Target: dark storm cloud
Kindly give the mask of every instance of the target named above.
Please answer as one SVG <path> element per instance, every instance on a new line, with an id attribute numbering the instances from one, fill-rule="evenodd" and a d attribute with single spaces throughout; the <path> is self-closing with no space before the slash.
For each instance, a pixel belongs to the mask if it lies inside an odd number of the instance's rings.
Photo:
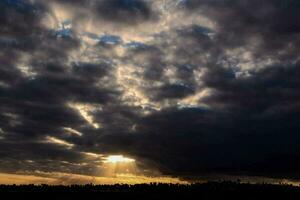
<path id="1" fill-rule="evenodd" d="M 100 1 L 99 4 L 96 4 L 96 8 L 97 14 L 101 17 L 110 21 L 128 23 L 128 24 L 132 24 L 136 23 L 140 21 L 147 21 L 152 19 L 156 17 L 151 7 L 146 1 L 140 0 L 110 0 L 108 1 Z"/>
<path id="2" fill-rule="evenodd" d="M 63 161 L 78 164 L 83 156 L 79 151 L 73 150 L 60 145 L 47 142 L 47 136 L 63 139 L 71 144 L 76 143 L 76 138 L 64 136 L 66 131 L 62 131 L 64 127 L 71 127 L 78 130 L 87 126 L 86 122 L 78 112 L 68 106 L 68 102 L 93 103 L 100 103 L 113 102 L 117 93 L 109 89 L 95 86 L 105 76 L 110 76 L 108 70 L 111 66 L 107 64 L 97 63 L 76 63 L 66 64 L 69 56 L 69 52 L 80 47 L 80 42 L 73 32 L 70 36 L 59 37 L 54 30 L 47 29 L 42 24 L 42 20 L 48 11 L 45 6 L 24 1 L 7 1 L 0 2 L 1 15 L 0 19 L 1 56 L 0 67 L 1 75 L 0 96 L 1 130 L 4 134 L 4 138 L 1 142 L 1 163 L 7 163 L 0 167 L 5 171 L 30 170 L 59 171 L 76 171 L 72 164 L 64 167 Z M 24 160 L 33 160 L 34 164 L 28 165 Z M 28 58 L 25 64 L 22 59 L 26 54 Z M 26 71 L 22 71 L 22 67 L 27 68 L 32 74 Z"/>
<path id="3" fill-rule="evenodd" d="M 152 3 L 150 1 L 140 0 L 74 0 L 76 1 L 68 0 L 57 1 L 57 2 L 75 7 L 79 9 L 85 8 L 92 12 L 97 18 L 107 21 L 115 23 L 124 23 L 128 25 L 138 24 L 137 23 L 150 21 L 154 20 L 158 18 L 158 13 L 155 12 L 152 7 Z"/>
<path id="4" fill-rule="evenodd" d="M 149 165 L 157 168 L 164 174 L 181 177 L 215 174 L 253 175 L 294 178 L 299 179 L 299 147 L 300 92 L 299 36 L 300 32 L 299 5 L 296 1 L 259 0 L 226 1 L 192 0 L 182 1 L 179 12 L 185 12 L 185 15 L 203 15 L 213 21 L 215 28 L 208 28 L 202 24 L 188 24 L 156 33 L 150 42 L 127 41 L 115 33 L 108 33 L 96 38 L 97 44 L 78 54 L 71 53 L 84 49 L 83 33 L 77 30 L 70 30 L 69 34 L 62 34 L 56 30 L 51 30 L 42 25 L 42 19 L 49 11 L 46 0 L 41 4 L 18 0 L 5 0 L 0 2 L 0 59 L 0 150 L 1 170 L 6 171 L 29 170 L 54 171 L 92 174 L 99 164 L 90 162 L 81 152 L 88 152 L 114 154 L 125 154 L 135 158 L 140 166 Z M 96 19 L 104 20 L 108 23 L 131 25 L 158 19 L 158 11 L 154 10 L 152 1 L 133 0 L 73 1 L 64 0 L 56 2 L 90 11 Z M 70 103 L 96 106 L 88 114 L 102 126 L 98 129 L 94 128 Z M 233 59 L 227 52 L 242 49 L 251 53 L 252 56 L 246 67 L 238 54 Z M 189 98 L 197 96 L 204 90 L 209 90 L 210 94 L 189 104 Z M 134 101 L 135 93 L 141 92 L 146 103 L 142 105 Z M 64 128 L 68 127 L 80 132 L 82 136 L 67 135 Z M 125 95 L 133 84 L 137 89 L 129 97 Z M 51 142 L 51 137 L 62 140 L 61 145 L 58 141 Z M 153 102 L 159 105 L 159 109 L 153 109 Z M 248 72 L 248 76 L 240 76 L 236 74 Z M 125 52 L 120 56 L 116 50 Z M 123 76 L 118 69 L 126 71 Z M 86 161 L 88 165 L 79 165 Z"/>
<path id="5" fill-rule="evenodd" d="M 44 144 L 33 142 L 22 142 L 17 142 L 13 143 L 5 142 L 1 142 L 1 146 L 3 147 L 0 151 L 1 159 L 1 163 L 3 163 L 0 168 L 3 172 L 13 173 L 17 171 L 28 171 L 28 173 L 35 171 L 53 172 L 58 171 L 70 173 L 74 173 L 81 174 L 84 167 L 85 174 L 93 174 L 88 170 L 92 165 L 84 166 L 79 167 L 79 164 L 86 161 L 83 155 L 73 150 L 69 150 L 62 147 L 56 146 L 58 145 L 44 143 Z M 11 149 L 10 152 L 3 150 L 7 148 Z M 13 144 L 14 148 L 11 147 Z"/>
<path id="6" fill-rule="evenodd" d="M 114 144 L 108 146 L 108 151 L 117 152 L 125 151 L 136 156 L 139 160 L 147 159 L 155 162 L 163 173 L 175 176 L 179 174 L 190 176 L 196 175 L 219 174 L 256 175 L 275 177 L 299 178 L 298 173 L 298 168 L 300 164 L 298 161 L 299 146 L 297 144 L 300 138 L 297 134 L 299 130 L 299 108 L 292 106 L 296 110 L 281 112 L 283 111 L 272 112 L 265 116 L 256 116 L 255 112 L 246 111 L 240 112 L 233 111 L 225 112 L 216 112 L 197 109 L 169 110 L 165 110 L 157 114 L 142 119 L 142 122 L 138 121 L 138 125 L 136 129 L 136 135 L 129 134 L 123 135 L 108 135 L 101 140 L 105 144 Z"/>
<path id="7" fill-rule="evenodd" d="M 256 38 L 260 44 L 258 50 L 257 48 L 256 56 L 270 56 L 285 60 L 294 59 L 297 57 L 297 48 L 299 41 L 298 35 L 300 30 L 299 14 L 300 5 L 298 1 L 294 0 L 283 1 L 279 0 L 268 0 L 264 1 L 258 0 L 251 1 L 247 0 L 240 1 L 236 0 L 210 1 L 202 0 L 187 0 L 185 3 L 185 7 L 189 10 L 203 14 L 216 22 L 219 33 L 217 37 L 220 43 L 219 45 L 224 45 L 228 48 L 252 44 L 250 43 L 253 42 L 252 38 Z M 283 48 L 287 51 L 279 53 Z"/>
<path id="8" fill-rule="evenodd" d="M 186 6 L 191 12 L 205 14 L 217 23 L 217 29 L 213 39 L 207 36 L 207 31 L 198 26 L 193 26 L 177 31 L 177 35 L 172 44 L 177 44 L 176 57 L 172 62 L 177 68 L 177 76 L 187 80 L 188 71 L 206 67 L 206 72 L 202 79 L 202 87 L 212 89 L 212 94 L 200 101 L 211 108 L 173 108 L 165 109 L 145 117 L 141 117 L 134 121 L 136 134 L 106 135 L 101 142 L 115 144 L 112 150 L 120 151 L 125 150 L 141 159 L 148 159 L 155 162 L 164 173 L 176 175 L 181 174 L 187 175 L 223 174 L 254 175 L 278 177 L 285 177 L 299 179 L 299 148 L 297 144 L 300 139 L 297 133 L 299 129 L 299 67 L 297 55 L 299 38 L 298 22 L 299 10 L 297 1 L 233 1 L 187 1 Z M 275 64 L 256 63 L 252 69 L 250 77 L 237 78 L 234 64 L 227 68 L 220 61 L 226 60 L 225 50 L 243 47 L 247 48 L 252 45 L 253 39 L 260 41 L 255 47 L 253 53 L 253 59 L 272 58 L 277 60 Z M 160 90 L 145 90 L 162 98 L 184 97 L 182 87 L 174 87 L 170 90 L 166 85 Z M 205 53 L 211 53 L 207 60 L 200 57 Z M 155 76 L 154 80 L 163 80 L 162 76 Z M 183 70 L 182 66 L 190 66 Z"/>
<path id="9" fill-rule="evenodd" d="M 209 173 L 255 175 L 263 175 L 280 177 L 284 174 L 290 178 L 299 178 L 297 170 L 300 164 L 297 160 L 299 149 L 298 144 L 300 137 L 296 134 L 299 130 L 299 79 L 299 65 L 279 67 L 264 70 L 255 77 L 244 80 L 235 80 L 229 77 L 223 78 L 217 83 L 214 75 L 207 78 L 207 84 L 213 84 L 217 92 L 211 97 L 205 100 L 216 108 L 220 107 L 223 109 L 211 110 L 205 110 L 188 108 L 179 110 L 175 109 L 164 111 L 145 118 L 137 131 L 146 132 L 146 134 L 134 137 L 140 147 L 135 153 L 145 157 L 151 157 L 168 170 L 184 174 L 195 173 L 204 174 Z"/>
<path id="10" fill-rule="evenodd" d="M 195 93 L 195 90 L 191 87 L 187 85 L 181 84 L 167 84 L 165 85 L 161 86 L 163 87 L 154 88 L 153 91 L 148 91 L 150 92 L 154 95 L 154 99 L 158 100 L 159 99 L 180 99 L 187 96 L 191 95 Z"/>
<path id="11" fill-rule="evenodd" d="M 19 50 L 23 51 L 27 50 L 31 50 L 34 45 L 32 40 L 33 36 L 39 34 L 42 30 L 38 18 L 42 16 L 42 12 L 38 12 L 44 9 L 40 6 L 34 6 L 26 2 L 20 1 L 9 1 L 5 0 L 0 2 L 0 27 L 1 25 L 0 34 L 0 46 L 1 50 L 0 59 L 1 66 L 2 66 L 0 70 L 1 74 L 1 80 L 5 82 L 14 82 L 18 79 L 20 79 L 20 72 L 15 68 L 14 63 L 18 61 L 20 54 Z"/>
<path id="12" fill-rule="evenodd" d="M 43 13 L 41 12 L 45 9 L 42 6 L 37 4 L 33 5 L 27 1 L 17 0 L 3 0 L 0 4 L 1 15 L 0 19 L 1 29 L 1 36 L 7 35 L 7 37 L 20 36 L 27 36 L 41 29 L 40 24 L 39 18 Z"/>

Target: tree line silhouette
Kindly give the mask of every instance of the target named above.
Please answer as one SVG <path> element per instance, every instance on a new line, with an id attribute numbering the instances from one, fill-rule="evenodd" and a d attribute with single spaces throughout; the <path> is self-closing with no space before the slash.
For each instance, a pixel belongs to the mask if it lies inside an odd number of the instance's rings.
<path id="1" fill-rule="evenodd" d="M 80 198 L 80 197 L 84 198 L 85 194 L 89 194 L 89 197 L 136 197 L 141 197 L 151 199 L 155 197 L 182 198 L 180 197 L 198 197 L 201 199 L 218 199 L 228 197 L 240 199 L 266 198 L 271 199 L 285 198 L 291 195 L 300 197 L 300 187 L 280 184 L 278 185 L 262 183 L 263 184 L 255 184 L 226 181 L 221 182 L 213 182 L 189 184 L 166 184 L 158 183 L 142 184 L 130 185 L 126 184 L 104 185 L 96 185 L 92 184 L 82 185 L 48 185 L 44 184 L 38 185 L 0 185 L 0 194 L 19 195 L 28 195 L 33 197 L 39 195 L 46 195 L 46 196 L 55 194 L 58 198 L 66 195 Z"/>

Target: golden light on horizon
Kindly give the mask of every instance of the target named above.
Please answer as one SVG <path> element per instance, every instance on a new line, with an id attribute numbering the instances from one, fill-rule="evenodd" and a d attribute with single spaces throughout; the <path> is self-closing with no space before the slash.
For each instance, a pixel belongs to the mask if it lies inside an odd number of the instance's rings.
<path id="1" fill-rule="evenodd" d="M 81 185 L 93 183 L 94 184 L 107 184 L 111 185 L 116 184 L 147 184 L 155 182 L 164 183 L 176 183 L 187 184 L 188 182 L 180 180 L 181 179 L 170 177 L 149 177 L 141 175 L 123 174 L 118 174 L 112 177 L 100 176 L 93 176 L 77 174 L 66 173 L 58 172 L 49 172 L 35 171 L 30 174 L 18 174 L 0 173 L 0 184 L 6 184 L 11 185 L 15 184 L 17 185 L 30 184 L 41 185 L 39 184 L 60 185 L 68 185 L 77 184 Z"/>

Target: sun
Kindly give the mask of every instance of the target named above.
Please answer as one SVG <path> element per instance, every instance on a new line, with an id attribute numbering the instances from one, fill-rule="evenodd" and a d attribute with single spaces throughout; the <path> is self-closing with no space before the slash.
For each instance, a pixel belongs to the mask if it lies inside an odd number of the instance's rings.
<path id="1" fill-rule="evenodd" d="M 131 163 L 135 162 L 135 159 L 125 157 L 122 155 L 109 155 L 111 156 L 107 156 L 104 161 L 104 163 L 114 163 L 112 164 L 119 163 Z"/>
<path id="2" fill-rule="evenodd" d="M 132 158 L 126 157 L 122 155 L 108 155 L 105 157 L 103 157 L 103 163 L 101 168 L 103 173 L 108 177 L 116 177 L 117 175 L 124 174 L 129 174 L 134 175 L 132 174 L 137 174 L 139 170 L 138 170 L 136 162 L 136 160 Z"/>

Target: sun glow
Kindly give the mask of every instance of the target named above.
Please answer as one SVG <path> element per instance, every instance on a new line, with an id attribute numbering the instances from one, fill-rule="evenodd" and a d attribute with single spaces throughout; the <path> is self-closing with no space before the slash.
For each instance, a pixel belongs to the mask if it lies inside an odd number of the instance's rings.
<path id="1" fill-rule="evenodd" d="M 108 156 L 103 158 L 103 164 L 102 169 L 106 177 L 115 177 L 119 174 L 129 174 L 136 175 L 138 172 L 139 171 L 136 164 L 136 160 L 131 158 L 125 157 L 122 155 L 110 155 Z"/>
<path id="2" fill-rule="evenodd" d="M 112 155 L 107 157 L 106 156 L 104 163 L 131 163 L 136 161 L 134 159 L 125 157 L 121 155 Z"/>

